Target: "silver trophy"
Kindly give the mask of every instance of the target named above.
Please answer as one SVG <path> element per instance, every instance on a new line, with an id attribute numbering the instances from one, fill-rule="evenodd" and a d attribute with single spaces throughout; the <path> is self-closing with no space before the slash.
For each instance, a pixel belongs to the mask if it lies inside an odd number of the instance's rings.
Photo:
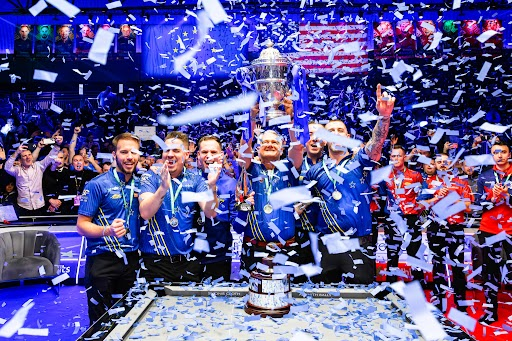
<path id="1" fill-rule="evenodd" d="M 283 57 L 279 51 L 272 46 L 274 45 L 271 41 L 261 53 L 259 58 L 254 60 L 251 64 L 255 79 L 255 84 L 256 90 L 265 104 L 265 113 L 267 121 L 281 116 L 286 115 L 285 111 L 278 109 L 289 89 L 288 83 L 289 65 L 287 58 Z"/>

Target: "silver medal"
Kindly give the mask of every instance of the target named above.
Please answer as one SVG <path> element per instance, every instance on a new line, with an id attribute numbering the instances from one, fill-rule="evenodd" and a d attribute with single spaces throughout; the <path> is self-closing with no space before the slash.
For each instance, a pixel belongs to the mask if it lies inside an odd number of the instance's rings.
<path id="1" fill-rule="evenodd" d="M 266 204 L 263 209 L 266 214 L 269 214 L 273 212 L 273 208 L 271 204 Z"/>
<path id="2" fill-rule="evenodd" d="M 177 227 L 179 223 L 177 218 L 176 217 L 172 217 L 169 222 L 170 226 L 173 227 Z"/>
<path id="3" fill-rule="evenodd" d="M 332 194 L 332 198 L 335 200 L 340 200 L 342 198 L 342 194 L 339 191 L 335 190 Z"/>

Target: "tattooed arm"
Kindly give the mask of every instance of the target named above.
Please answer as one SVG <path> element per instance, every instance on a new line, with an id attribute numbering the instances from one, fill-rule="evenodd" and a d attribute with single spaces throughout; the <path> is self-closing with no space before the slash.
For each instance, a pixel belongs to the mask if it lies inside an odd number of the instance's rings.
<path id="1" fill-rule="evenodd" d="M 378 84 L 376 93 L 377 97 L 376 109 L 379 112 L 380 118 L 373 130 L 372 137 L 365 147 L 365 152 L 372 160 L 377 161 L 380 159 L 383 146 L 389 130 L 391 114 L 394 108 L 395 98 L 390 96 L 385 91 L 382 95 L 380 83 Z"/>

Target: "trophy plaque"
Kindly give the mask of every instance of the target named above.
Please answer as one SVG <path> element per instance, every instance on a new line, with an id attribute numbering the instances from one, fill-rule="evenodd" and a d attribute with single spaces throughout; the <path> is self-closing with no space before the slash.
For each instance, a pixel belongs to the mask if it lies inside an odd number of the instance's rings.
<path id="1" fill-rule="evenodd" d="M 246 313 L 250 314 L 259 315 L 263 317 L 269 316 L 274 317 L 281 317 L 289 313 L 291 305 L 290 302 L 292 297 L 290 283 L 290 274 L 275 274 L 273 268 L 273 257 L 267 258 L 263 258 L 261 262 L 266 270 L 257 269 L 251 272 L 249 280 L 249 298 L 246 303 L 244 309 Z"/>

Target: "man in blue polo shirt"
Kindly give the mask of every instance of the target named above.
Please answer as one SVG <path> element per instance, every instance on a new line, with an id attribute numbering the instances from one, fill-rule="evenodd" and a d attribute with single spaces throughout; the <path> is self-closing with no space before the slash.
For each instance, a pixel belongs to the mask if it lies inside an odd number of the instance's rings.
<path id="1" fill-rule="evenodd" d="M 159 174 L 151 170 L 142 175 L 141 180 L 140 209 L 141 217 L 147 221 L 147 225 L 141 228 L 141 240 L 140 247 L 144 264 L 142 276 L 149 282 L 161 280 L 168 282 L 201 281 L 201 266 L 196 254 L 193 250 L 197 231 L 194 220 L 195 214 L 201 209 L 207 219 L 215 218 L 217 214 L 216 210 L 218 205 L 216 183 L 221 172 L 209 172 L 207 182 L 199 175 L 185 169 L 185 163 L 189 156 L 189 140 L 186 134 L 179 132 L 170 132 L 165 139 L 165 150 L 162 157 L 165 162 Z"/>
<path id="2" fill-rule="evenodd" d="M 140 142 L 138 138 L 129 133 L 123 133 L 113 138 L 115 167 L 108 172 L 100 175 L 90 181 L 85 187 L 81 197 L 81 202 L 78 213 L 77 228 L 78 233 L 87 237 L 85 284 L 87 290 L 89 319 L 91 324 L 110 308 L 120 296 L 126 293 L 136 280 L 136 272 L 139 268 L 138 244 L 139 232 L 139 205 L 137 197 L 139 189 L 139 180 L 134 174 L 139 157 L 139 150 Z"/>
<path id="3" fill-rule="evenodd" d="M 372 222 L 370 208 L 371 194 L 370 171 L 381 156 L 381 151 L 389 129 L 391 115 L 394 105 L 394 98 L 382 93 L 380 83 L 377 87 L 377 99 L 376 108 L 380 114 L 380 118 L 373 131 L 372 139 L 363 147 L 351 155 L 345 148 L 333 142 L 328 143 L 329 156 L 330 160 L 323 160 L 309 170 L 304 179 L 305 183 L 316 181 L 312 189 L 313 194 L 321 198 L 323 203 L 313 205 L 310 210 L 311 214 L 310 220 L 320 234 L 319 250 L 321 254 L 321 261 L 322 273 L 319 279 L 328 282 L 340 282 L 344 276 L 347 282 L 368 284 L 374 281 L 374 261 L 375 247 L 372 243 Z M 345 124 L 338 120 L 332 120 L 326 124 L 325 128 L 330 132 L 345 137 L 350 137 Z M 336 233 L 346 237 L 345 241 Z"/>
<path id="4" fill-rule="evenodd" d="M 271 194 L 283 189 L 297 185 L 302 162 L 303 147 L 297 140 L 293 131 L 289 131 L 291 141 L 287 159 L 281 161 L 284 139 L 281 135 L 271 130 L 267 130 L 259 136 L 258 163 L 253 160 L 252 138 L 247 141 L 242 140 L 240 150 L 247 172 L 250 184 L 254 192 L 254 211 L 248 212 L 245 227 L 235 223 L 234 228 L 239 233 L 244 233 L 244 240 L 242 254 L 242 266 L 247 271 L 252 271 L 263 256 L 280 253 L 290 258 L 291 261 L 296 260 L 298 244 L 295 240 L 295 220 L 293 207 L 285 207 L 278 209 L 274 209 L 269 200 Z M 291 100 L 285 99 L 284 104 L 287 113 L 292 116 L 293 107 Z M 251 120 L 254 128 L 258 110 L 251 110 Z M 239 212 L 242 221 L 245 217 L 245 213 Z"/>
<path id="5" fill-rule="evenodd" d="M 201 261 L 203 268 L 202 278 L 207 278 L 212 277 L 214 280 L 222 277 L 225 280 L 229 280 L 231 273 L 231 250 L 233 239 L 231 231 L 231 225 L 237 217 L 237 211 L 235 208 L 235 197 L 237 181 L 231 177 L 227 175 L 224 169 L 222 169 L 224 158 L 220 139 L 213 135 L 208 135 L 201 138 L 198 143 L 197 163 L 204 179 L 206 180 L 210 172 L 221 171 L 220 176 L 217 182 L 217 195 L 219 199 L 219 206 L 217 210 L 217 216 L 212 219 L 204 219 L 200 214 L 196 220 L 199 226 L 199 230 L 206 234 L 206 239 L 208 242 L 208 250 L 202 254 Z"/>

